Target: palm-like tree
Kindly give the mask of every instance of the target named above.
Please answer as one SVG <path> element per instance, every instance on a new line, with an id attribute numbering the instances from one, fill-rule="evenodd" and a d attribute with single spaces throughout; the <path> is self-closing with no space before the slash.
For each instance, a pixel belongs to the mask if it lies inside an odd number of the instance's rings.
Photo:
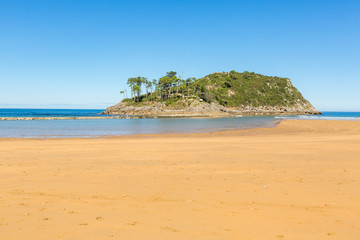
<path id="1" fill-rule="evenodd" d="M 153 92 L 153 87 L 156 94 L 158 87 L 158 85 L 157 87 L 158 83 L 156 79 L 153 79 L 152 84 L 152 89 L 151 89 Z M 157 97 L 157 96 L 155 93 L 155 97 Z"/>
<path id="2" fill-rule="evenodd" d="M 141 92 L 141 87 L 137 85 L 134 85 L 132 88 L 132 89 L 134 93 L 134 96 L 136 92 L 137 94 L 137 96 L 138 100 Z M 135 101 L 135 96 L 134 99 Z"/>
<path id="3" fill-rule="evenodd" d="M 123 95 L 125 99 L 125 92 L 124 91 L 120 91 L 120 94 L 124 94 Z"/>
<path id="4" fill-rule="evenodd" d="M 196 80 L 196 78 L 187 78 L 185 81 L 187 88 L 188 92 L 188 96 L 190 96 L 190 92 L 191 84 L 193 84 Z M 195 93 L 195 88 L 194 90 L 194 95 Z"/>
<path id="5" fill-rule="evenodd" d="M 129 78 L 127 82 L 127 83 L 129 86 L 131 90 L 131 97 L 133 97 L 134 102 L 135 100 L 135 92 L 133 91 L 135 84 L 136 86 L 137 79 L 135 78 Z"/>
<path id="6" fill-rule="evenodd" d="M 150 90 L 152 96 L 152 82 L 147 80 L 146 78 L 145 82 L 146 90 L 146 94 L 148 97 L 148 90 Z"/>
<path id="7" fill-rule="evenodd" d="M 171 71 L 166 73 L 166 75 L 162 77 L 158 80 L 154 79 L 152 81 L 148 81 L 148 79 L 144 77 L 129 78 L 127 82 L 131 90 L 131 97 L 135 102 L 136 98 L 140 100 L 140 94 L 142 90 L 142 86 L 145 86 L 146 96 L 145 100 L 150 100 L 150 101 L 154 99 L 153 94 L 155 93 L 155 98 L 158 98 L 158 94 L 161 94 L 161 100 L 170 99 L 175 92 L 176 88 L 176 96 L 178 96 L 179 92 L 182 93 L 182 97 L 190 96 L 192 91 L 196 96 L 197 90 L 196 78 L 188 78 L 184 81 L 181 77 L 177 77 L 177 72 Z M 126 95 L 126 90 L 119 93 Z M 150 89 L 150 98 L 148 98 L 149 94 Z"/>

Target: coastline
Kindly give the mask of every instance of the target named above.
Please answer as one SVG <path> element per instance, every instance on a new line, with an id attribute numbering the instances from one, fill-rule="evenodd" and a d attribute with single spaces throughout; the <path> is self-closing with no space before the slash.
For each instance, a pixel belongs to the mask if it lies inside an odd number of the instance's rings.
<path id="1" fill-rule="evenodd" d="M 155 113 L 143 114 L 135 114 L 131 115 L 123 114 L 117 115 L 119 114 L 110 114 L 102 113 L 103 116 L 85 116 L 63 117 L 0 117 L 0 121 L 21 121 L 26 120 L 24 121 L 37 120 L 74 120 L 109 119 L 127 119 L 150 118 L 170 118 L 168 119 L 177 118 L 234 118 L 241 117 L 264 116 L 288 116 L 311 115 L 321 115 L 321 113 L 315 113 L 293 112 L 245 112 L 234 112 L 230 114 L 220 113 L 173 113 L 175 112 L 170 113 L 154 114 Z"/>
<path id="2" fill-rule="evenodd" d="M 235 129 L 220 129 L 210 130 L 195 132 L 183 132 L 161 133 L 139 133 L 131 134 L 109 135 L 78 136 L 66 136 L 62 137 L 56 136 L 32 137 L 0 137 L 0 141 L 15 140 L 39 140 L 43 141 L 50 140 L 82 140 L 80 139 L 88 140 L 95 139 L 93 140 L 110 139 L 130 139 L 153 138 L 173 138 L 202 137 L 223 136 L 221 137 L 251 135 L 268 134 L 272 133 L 273 129 L 279 130 L 279 132 L 283 130 L 278 129 L 281 124 L 283 129 L 287 124 L 287 122 L 302 122 L 305 124 L 297 124 L 302 127 L 298 129 L 292 129 L 287 133 L 300 132 L 304 133 L 309 130 L 305 126 L 309 123 L 317 122 L 316 126 L 319 130 L 323 129 L 323 126 L 328 126 L 328 122 L 333 122 L 337 125 L 338 124 L 343 124 L 355 127 L 360 124 L 360 121 L 338 120 L 317 120 L 295 119 L 279 119 L 272 122 L 272 125 L 265 126 L 247 127 Z M 335 128 L 331 130 L 335 130 Z M 336 133 L 337 131 L 333 132 Z"/>
<path id="3" fill-rule="evenodd" d="M 74 136 L 62 136 L 54 135 L 27 137 L 0 137 L 0 141 L 23 139 L 28 140 L 52 140 L 71 139 L 75 140 L 84 139 L 117 139 L 148 138 L 177 137 L 200 137 L 223 136 L 232 136 L 241 135 L 248 132 L 260 130 L 266 131 L 266 129 L 272 128 L 276 128 L 281 122 L 286 121 L 294 121 L 292 120 L 285 120 L 279 119 L 274 121 L 266 126 L 250 126 L 233 129 L 225 129 L 201 130 L 194 132 L 179 132 L 161 133 L 163 132 L 155 133 L 136 133 L 130 134 L 108 135 L 96 135 Z M 300 120 L 296 119 L 295 121 L 310 121 L 308 120 Z M 198 117 L 200 118 L 204 118 L 206 117 Z"/>
<path id="4" fill-rule="evenodd" d="M 290 116 L 307 115 L 321 115 L 322 113 L 318 111 L 307 111 L 301 110 L 293 111 L 285 109 L 280 110 L 276 111 L 270 110 L 240 110 L 223 108 L 210 111 L 202 109 L 197 109 L 196 111 L 184 110 L 164 109 L 160 110 L 155 107 L 148 109 L 144 107 L 130 107 L 120 108 L 124 106 L 122 106 L 117 110 L 118 105 L 107 108 L 107 109 L 101 113 L 104 115 L 124 115 L 135 116 L 143 118 L 192 118 L 203 117 L 210 118 L 229 117 L 227 118 L 242 116 L 282 116 L 286 115 Z"/>
<path id="5" fill-rule="evenodd" d="M 279 127 L 277 126 L 283 122 L 301 121 L 304 122 L 312 121 L 328 123 L 329 121 L 333 122 L 346 124 L 353 122 L 359 122 L 358 119 L 354 120 L 333 120 L 311 119 L 313 120 L 305 119 L 301 119 L 281 118 L 279 119 L 274 119 L 271 123 L 264 126 L 244 126 L 238 128 L 228 129 L 203 129 L 193 132 L 174 132 L 142 133 L 129 133 L 114 135 L 109 134 L 91 135 L 82 135 L 76 136 L 66 135 L 62 136 L 56 135 L 36 136 L 22 137 L 0 137 L 0 140 L 21 139 L 37 139 L 42 140 L 53 139 L 106 139 L 119 138 L 123 139 L 130 138 L 157 138 L 166 136 L 181 137 L 187 137 L 189 136 L 193 137 L 220 136 L 224 136 L 228 135 L 231 136 L 242 135 L 246 133 L 256 131 L 254 132 L 260 131 L 265 134 L 269 129 Z M 198 117 L 202 119 L 207 117 Z M 322 123 L 318 126 L 321 128 Z M 139 119 L 134 117 L 133 119 Z M 56 120 L 62 120 L 61 118 Z M 126 119 L 124 118 L 118 118 L 121 119 Z"/>
<path id="6" fill-rule="evenodd" d="M 2 184 L 0 191 L 0 238 L 5 240 L 16 239 L 120 239 L 289 239 L 297 240 L 308 239 L 359 239 L 360 187 L 360 121 L 284 120 L 275 128 L 258 128 L 201 133 L 137 135 L 99 138 L 26 139 L 22 138 L 0 139 L 1 162 L 0 177 Z"/>

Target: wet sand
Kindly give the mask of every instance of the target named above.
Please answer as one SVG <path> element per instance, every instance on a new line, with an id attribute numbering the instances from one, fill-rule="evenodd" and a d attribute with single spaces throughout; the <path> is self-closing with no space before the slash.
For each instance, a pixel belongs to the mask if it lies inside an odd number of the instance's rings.
<path id="1" fill-rule="evenodd" d="M 254 239 L 289 239 L 293 240 L 326 239 L 360 239 L 360 122 L 291 120 L 281 122 L 277 127 L 271 128 L 192 134 L 162 135 L 149 135 L 95 139 L 0 139 L 0 240 L 27 239 L 45 240 L 62 239 Z"/>

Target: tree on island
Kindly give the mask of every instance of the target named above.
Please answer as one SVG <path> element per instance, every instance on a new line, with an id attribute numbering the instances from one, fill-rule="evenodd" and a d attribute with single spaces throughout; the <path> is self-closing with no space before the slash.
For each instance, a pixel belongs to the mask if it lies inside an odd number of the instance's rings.
<path id="1" fill-rule="evenodd" d="M 158 80 L 154 79 L 150 82 L 147 78 L 138 76 L 139 77 L 128 78 L 127 83 L 131 90 L 131 99 L 135 102 L 148 101 L 152 101 L 160 99 L 162 101 L 187 97 L 188 98 L 192 96 L 198 96 L 197 92 L 199 92 L 200 88 L 196 82 L 198 80 L 195 78 L 188 78 L 185 80 L 181 77 L 177 75 L 177 72 L 173 71 L 168 71 L 166 75 L 162 77 Z M 146 93 L 147 94 L 141 95 L 143 88 Z M 122 90 L 121 94 L 124 94 Z"/>
<path id="2" fill-rule="evenodd" d="M 136 78 L 129 78 L 127 82 L 128 86 L 129 85 L 131 92 L 131 98 L 133 98 L 135 102 L 135 96 L 133 89 L 133 87 L 134 87 L 136 83 L 134 82 L 136 82 Z"/>
<path id="3" fill-rule="evenodd" d="M 148 93 L 150 89 L 150 92 L 152 92 L 152 82 L 146 79 L 145 81 L 146 95 L 147 97 L 149 93 Z"/>
<path id="4" fill-rule="evenodd" d="M 153 95 L 153 91 L 155 91 L 155 93 L 157 92 L 158 88 L 158 83 L 156 79 L 153 79 L 152 83 L 151 92 L 152 90 L 151 95 L 152 96 Z M 157 97 L 156 93 L 155 96 L 156 97 Z"/>
<path id="5" fill-rule="evenodd" d="M 196 78 L 192 77 L 190 78 L 188 78 L 185 80 L 187 91 L 188 92 L 187 96 L 190 96 L 190 90 L 191 84 L 195 82 L 196 80 Z"/>
<path id="6" fill-rule="evenodd" d="M 132 89 L 134 93 L 134 97 L 136 92 L 137 95 L 137 98 L 138 100 L 141 92 L 141 87 L 138 85 L 134 85 L 132 88 Z M 134 99 L 135 101 L 135 96 Z"/>
<path id="7" fill-rule="evenodd" d="M 141 91 L 142 91 L 141 88 L 142 84 L 147 82 L 147 78 L 138 76 L 139 77 L 133 78 L 129 78 L 127 82 L 131 90 L 131 96 L 132 96 L 134 101 L 136 101 L 136 95 L 138 99 L 139 99 Z"/>
<path id="8" fill-rule="evenodd" d="M 124 94 L 123 95 L 125 99 L 125 91 L 120 91 L 120 94 Z"/>

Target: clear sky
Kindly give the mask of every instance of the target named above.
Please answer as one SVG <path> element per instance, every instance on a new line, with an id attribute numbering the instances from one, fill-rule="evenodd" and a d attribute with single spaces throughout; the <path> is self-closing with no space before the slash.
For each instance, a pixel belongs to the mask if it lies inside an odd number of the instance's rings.
<path id="1" fill-rule="evenodd" d="M 234 70 L 239 71 L 247 71 L 290 78 L 303 95 L 320 110 L 360 111 L 360 1 L 335 0 L 313 1 L 250 0 L 246 1 L 208 0 L 153 0 L 149 1 L 123 0 L 21 0 L 0 0 L 0 107 L 79 108 L 104 108 L 121 100 L 120 91 L 126 87 L 128 77 L 144 76 L 151 79 L 160 77 L 168 71 L 173 70 L 188 76 L 201 77 L 213 72 Z"/>

